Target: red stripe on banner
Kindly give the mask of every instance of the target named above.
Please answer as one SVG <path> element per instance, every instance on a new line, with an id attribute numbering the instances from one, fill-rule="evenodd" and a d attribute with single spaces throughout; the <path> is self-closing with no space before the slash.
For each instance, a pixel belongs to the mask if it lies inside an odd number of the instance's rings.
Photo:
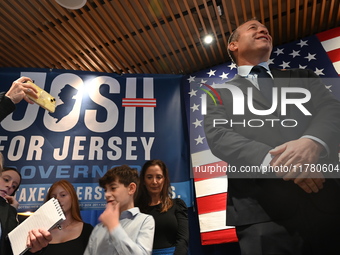
<path id="1" fill-rule="evenodd" d="M 156 107 L 156 99 L 152 98 L 123 98 L 122 103 L 122 107 Z"/>
<path id="2" fill-rule="evenodd" d="M 235 228 L 232 228 L 228 229 L 216 231 L 213 231 L 209 232 L 201 233 L 201 241 L 202 245 L 208 245 L 224 243 L 233 242 L 238 242 L 238 239 L 236 235 L 236 231 Z"/>
<path id="3" fill-rule="evenodd" d="M 339 49 L 337 49 L 327 52 L 328 55 L 330 59 L 333 63 L 336 62 L 340 61 L 340 49 L 339 47 Z M 340 44 L 339 46 L 340 47 Z"/>
<path id="4" fill-rule="evenodd" d="M 156 99 L 152 98 L 123 98 L 123 101 L 133 101 L 144 102 L 142 101 L 156 102 Z"/>
<path id="5" fill-rule="evenodd" d="M 319 33 L 316 35 L 320 41 L 323 41 L 331 39 L 335 37 L 340 36 L 340 27 L 339 27 Z"/>
<path id="6" fill-rule="evenodd" d="M 225 192 L 223 193 L 212 195 L 196 198 L 197 203 L 197 207 L 199 214 L 211 213 L 212 212 L 227 210 L 226 209 L 227 193 Z"/>
<path id="7" fill-rule="evenodd" d="M 194 178 L 198 180 L 208 179 L 223 176 L 225 176 L 227 172 L 228 167 L 228 163 L 227 163 L 223 161 L 218 161 L 220 162 L 216 162 L 208 164 L 197 166 L 193 167 L 192 170 Z"/>
<path id="8" fill-rule="evenodd" d="M 156 107 L 156 99 L 152 98 L 123 98 L 122 101 L 122 106 L 125 107 Z"/>
<path id="9" fill-rule="evenodd" d="M 195 183 L 196 182 L 206 180 L 211 179 L 213 178 L 194 178 Z M 220 176 L 217 176 L 217 178 L 222 176 L 226 176 L 226 174 L 224 174 Z"/>
<path id="10" fill-rule="evenodd" d="M 194 178 L 194 180 L 195 182 L 204 180 L 209 179 L 211 178 Z"/>
<path id="11" fill-rule="evenodd" d="M 156 105 L 142 104 L 137 104 L 139 105 L 135 104 L 122 104 L 122 107 L 156 107 Z"/>

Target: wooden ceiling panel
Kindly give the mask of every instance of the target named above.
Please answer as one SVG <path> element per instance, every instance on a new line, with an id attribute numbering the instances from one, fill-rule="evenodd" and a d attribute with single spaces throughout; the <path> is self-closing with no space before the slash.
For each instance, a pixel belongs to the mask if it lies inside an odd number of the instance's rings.
<path id="1" fill-rule="evenodd" d="M 340 25 L 340 15 L 339 0 L 185 0 L 178 1 L 168 0 L 88 0 L 86 5 L 78 10 L 71 10 L 61 7 L 53 0 L 0 0 L 0 67 L 29 67 L 95 71 L 121 74 L 126 73 L 154 73 L 189 74 L 230 60 L 226 50 L 229 35 L 238 25 L 255 16 L 266 25 L 273 37 L 274 46 L 286 43 L 336 27 Z M 202 39 L 205 34 L 211 34 L 215 39 L 211 45 L 205 45 Z"/>

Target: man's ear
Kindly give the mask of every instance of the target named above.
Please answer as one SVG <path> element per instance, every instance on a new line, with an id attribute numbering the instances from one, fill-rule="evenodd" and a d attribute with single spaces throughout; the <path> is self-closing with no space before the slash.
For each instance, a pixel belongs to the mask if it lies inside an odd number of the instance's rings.
<path id="1" fill-rule="evenodd" d="M 135 193 L 136 191 L 137 186 L 136 183 L 133 182 L 129 184 L 128 189 L 129 194 L 131 194 L 131 195 Z"/>
<path id="2" fill-rule="evenodd" d="M 234 42 L 230 42 L 228 46 L 228 49 L 233 52 L 237 50 L 238 49 L 238 45 L 237 41 L 232 41 Z"/>

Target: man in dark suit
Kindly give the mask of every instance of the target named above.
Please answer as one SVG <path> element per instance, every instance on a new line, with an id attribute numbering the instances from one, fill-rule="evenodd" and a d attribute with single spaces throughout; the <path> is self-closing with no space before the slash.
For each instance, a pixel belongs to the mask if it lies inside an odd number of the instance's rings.
<path id="1" fill-rule="evenodd" d="M 271 254 L 340 254 L 340 187 L 336 178 L 339 165 L 338 152 L 340 133 L 340 104 L 329 92 L 312 71 L 299 69 L 285 70 L 269 69 L 267 64 L 272 48 L 272 39 L 266 27 L 256 20 L 250 20 L 238 27 L 231 36 L 228 49 L 232 58 L 238 66 L 238 74 L 222 88 L 217 89 L 224 104 L 216 104 L 208 99 L 207 114 L 204 121 L 206 137 L 212 153 L 236 168 L 238 172 L 229 172 L 227 221 L 227 225 L 235 225 L 242 254 L 260 255 Z M 259 78 L 266 75 L 274 93 L 265 94 L 264 82 Z"/>

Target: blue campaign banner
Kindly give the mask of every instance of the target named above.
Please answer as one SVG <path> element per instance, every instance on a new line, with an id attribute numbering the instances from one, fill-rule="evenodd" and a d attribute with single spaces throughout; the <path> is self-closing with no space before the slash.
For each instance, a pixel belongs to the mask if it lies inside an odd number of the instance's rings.
<path id="1" fill-rule="evenodd" d="M 145 161 L 152 159 L 162 159 L 169 169 L 173 197 L 181 197 L 190 207 L 192 203 L 192 184 L 190 178 L 190 160 L 186 127 L 185 108 L 182 98 L 181 85 L 182 75 L 121 75 L 106 73 L 48 69 L 0 68 L 1 91 L 7 91 L 14 80 L 22 76 L 30 77 L 35 83 L 56 98 L 56 110 L 52 114 L 35 104 L 27 104 L 24 100 L 17 105 L 17 109 L 0 123 L 0 150 L 4 155 L 5 165 L 17 167 L 22 176 L 22 183 L 16 195 L 20 204 L 19 211 L 35 210 L 43 201 L 48 189 L 52 183 L 65 178 L 74 184 L 83 210 L 104 208 L 105 200 L 102 189 L 98 185 L 98 180 L 106 171 L 115 166 L 127 164 L 140 170 Z"/>

